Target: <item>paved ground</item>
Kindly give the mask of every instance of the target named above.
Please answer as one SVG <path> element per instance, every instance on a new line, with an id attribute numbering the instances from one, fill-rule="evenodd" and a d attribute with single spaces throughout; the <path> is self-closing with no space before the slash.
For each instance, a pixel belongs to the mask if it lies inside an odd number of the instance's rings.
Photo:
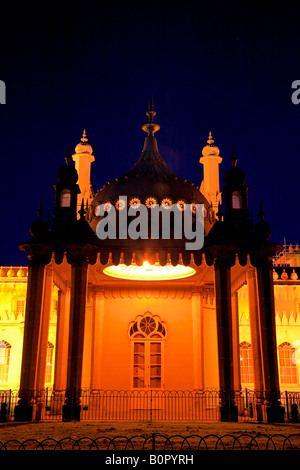
<path id="1" fill-rule="evenodd" d="M 289 423 L 281 424 L 249 423 L 219 423 L 171 422 L 122 422 L 108 421 L 96 422 L 92 422 L 73 422 L 69 423 L 57 422 L 49 422 L 41 423 L 37 422 L 27 423 L 0 423 L 0 440 L 2 443 L 9 440 L 14 439 L 21 441 L 28 439 L 35 439 L 40 441 L 47 438 L 52 438 L 58 440 L 68 437 L 75 439 L 86 437 L 93 439 L 104 436 L 110 439 L 117 436 L 124 436 L 128 437 L 137 436 L 151 436 L 152 433 L 158 433 L 169 437 L 178 434 L 184 436 L 195 434 L 202 436 L 213 434 L 217 436 L 222 436 L 226 434 L 230 434 L 237 435 L 245 433 L 253 435 L 260 434 L 265 434 L 271 436 L 278 434 L 286 436 L 294 434 L 299 434 L 300 441 L 300 423 L 290 424 Z"/>

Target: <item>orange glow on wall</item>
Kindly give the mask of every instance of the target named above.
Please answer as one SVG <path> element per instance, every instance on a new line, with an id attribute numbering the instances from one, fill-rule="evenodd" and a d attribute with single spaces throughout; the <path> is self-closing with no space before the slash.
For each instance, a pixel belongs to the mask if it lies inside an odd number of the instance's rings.
<path id="1" fill-rule="evenodd" d="M 195 269 L 191 267 L 178 264 L 177 266 L 170 265 L 162 266 L 157 263 L 151 266 L 147 261 L 144 261 L 143 265 L 139 266 L 132 264 L 128 266 L 124 264 L 120 264 L 116 266 L 112 265 L 105 268 L 103 271 L 106 275 L 113 277 L 118 278 L 133 280 L 148 281 L 156 281 L 171 280 L 180 279 L 192 276 L 196 273 Z"/>

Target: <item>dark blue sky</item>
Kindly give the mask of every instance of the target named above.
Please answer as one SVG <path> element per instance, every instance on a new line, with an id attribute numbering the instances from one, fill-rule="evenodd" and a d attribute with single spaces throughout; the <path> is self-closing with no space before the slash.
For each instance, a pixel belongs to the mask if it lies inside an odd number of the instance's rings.
<path id="1" fill-rule="evenodd" d="M 29 229 L 42 195 L 45 211 L 52 210 L 57 170 L 64 162 L 67 146 L 73 151 L 85 128 L 96 159 L 92 166 L 92 183 L 95 190 L 99 189 L 109 180 L 119 176 L 129 169 L 141 154 L 145 136 L 140 127 L 148 120 L 145 113 L 152 94 L 161 130 L 156 134 L 161 155 L 173 171 L 199 185 L 203 174 L 199 159 L 210 129 L 224 159 L 221 168 L 221 189 L 225 172 L 230 166 L 231 149 L 234 144 L 239 166 L 244 169 L 249 186 L 249 207 L 256 220 L 261 199 L 272 230 L 272 240 L 278 243 L 299 243 L 300 107 L 291 103 L 292 81 L 300 79 L 299 62 L 300 45 L 299 24 L 300 7 L 290 3 L 280 2 L 280 6 L 266 2 L 256 5 L 251 2 L 161 1 L 140 2 L 109 1 L 104 3 L 48 2 L 33 2 L 17 5 L 3 2 L 1 32 L 1 79 L 6 82 L 7 104 L 1 106 L 0 148 L 1 206 L 1 265 L 26 265 L 27 259 L 15 246 L 30 237 Z"/>

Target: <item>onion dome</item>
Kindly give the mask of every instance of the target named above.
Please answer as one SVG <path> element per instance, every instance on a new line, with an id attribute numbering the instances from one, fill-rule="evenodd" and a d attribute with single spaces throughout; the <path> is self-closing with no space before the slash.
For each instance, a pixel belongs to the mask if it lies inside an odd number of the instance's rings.
<path id="1" fill-rule="evenodd" d="M 204 204 L 205 208 L 207 229 L 211 227 L 212 223 L 208 221 L 208 214 L 210 210 L 210 205 L 204 196 L 196 185 L 178 176 L 169 168 L 164 160 L 161 156 L 158 149 L 157 141 L 154 135 L 160 128 L 159 124 L 154 123 L 153 119 L 156 114 L 154 110 L 152 98 L 147 113 L 149 121 L 141 127 L 147 134 L 142 152 L 139 158 L 131 169 L 121 176 L 105 184 L 102 189 L 98 192 L 90 205 L 88 219 L 94 231 L 98 222 L 97 209 L 101 204 L 107 205 L 108 211 L 112 204 L 117 210 L 121 210 L 119 196 L 126 196 L 128 205 L 137 208 L 140 204 L 144 204 L 148 209 L 157 205 L 167 208 L 176 204 L 180 210 L 185 210 L 187 204 L 190 204 L 188 211 L 195 207 L 193 204 Z"/>
<path id="2" fill-rule="evenodd" d="M 92 147 L 91 146 L 88 142 L 88 140 L 86 136 L 86 132 L 84 129 L 83 134 L 81 140 L 77 145 L 75 149 L 75 153 L 78 154 L 86 153 L 92 155 L 93 151 Z"/>
<path id="3" fill-rule="evenodd" d="M 68 146 L 67 154 L 65 158 L 67 164 L 59 168 L 57 175 L 57 180 L 60 185 L 66 188 L 68 188 L 76 184 L 78 180 L 78 174 L 76 169 L 70 164 L 72 160 L 72 158 L 70 153 L 70 149 Z"/>
<path id="4" fill-rule="evenodd" d="M 214 143 L 211 132 L 209 132 L 209 136 L 207 141 L 207 145 L 203 148 L 202 153 L 203 157 L 212 156 L 219 156 L 220 151 L 219 150 L 219 149 Z"/>
<path id="5" fill-rule="evenodd" d="M 224 179 L 226 185 L 233 187 L 240 187 L 244 185 L 246 179 L 244 171 L 240 168 L 236 166 L 238 160 L 235 155 L 234 148 L 232 150 L 232 157 L 230 160 L 232 164 L 232 167 L 228 170 L 226 171 Z"/>
<path id="6" fill-rule="evenodd" d="M 11 266 L 7 273 L 7 276 L 10 277 L 14 277 L 15 275 L 15 273 L 12 267 L 13 266 Z"/>

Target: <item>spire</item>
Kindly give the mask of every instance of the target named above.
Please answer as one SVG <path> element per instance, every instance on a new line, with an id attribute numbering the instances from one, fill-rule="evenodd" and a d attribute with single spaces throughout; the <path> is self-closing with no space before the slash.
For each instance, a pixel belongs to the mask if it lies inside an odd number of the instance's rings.
<path id="1" fill-rule="evenodd" d="M 148 108 L 148 110 L 146 113 L 149 119 L 149 121 L 148 123 L 143 125 L 142 128 L 144 131 L 148 133 L 148 135 L 154 135 L 154 133 L 160 129 L 160 126 L 157 124 L 153 122 L 153 119 L 156 114 L 156 113 L 154 110 L 153 100 L 151 96 Z"/>

